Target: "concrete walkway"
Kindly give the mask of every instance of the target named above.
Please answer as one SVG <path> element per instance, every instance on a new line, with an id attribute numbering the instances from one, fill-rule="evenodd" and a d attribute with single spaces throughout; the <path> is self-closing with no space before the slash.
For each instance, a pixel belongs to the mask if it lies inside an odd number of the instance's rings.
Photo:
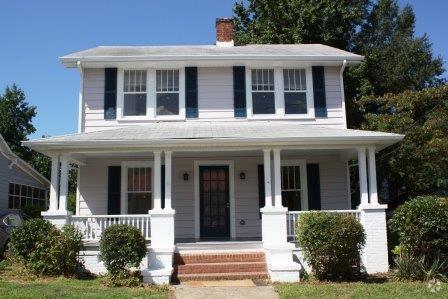
<path id="1" fill-rule="evenodd" d="M 170 293 L 170 298 L 187 299 L 193 298 L 196 299 L 213 299 L 217 298 L 236 299 L 248 299 L 252 298 L 275 299 L 279 298 L 273 287 L 271 285 L 261 286 L 257 286 L 250 280 L 241 280 L 237 281 L 208 281 L 200 282 L 202 281 L 184 283 L 173 287 L 175 289 Z"/>

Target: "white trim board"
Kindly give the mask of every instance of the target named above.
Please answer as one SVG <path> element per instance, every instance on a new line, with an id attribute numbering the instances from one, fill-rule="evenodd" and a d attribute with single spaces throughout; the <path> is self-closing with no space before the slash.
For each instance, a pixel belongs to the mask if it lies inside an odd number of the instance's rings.
<path id="1" fill-rule="evenodd" d="M 199 179 L 199 166 L 229 166 L 229 190 L 230 212 L 230 239 L 236 239 L 235 214 L 235 208 L 234 175 L 234 160 L 194 160 L 194 211 L 195 233 L 195 237 L 198 241 L 200 238 L 200 202 Z"/>

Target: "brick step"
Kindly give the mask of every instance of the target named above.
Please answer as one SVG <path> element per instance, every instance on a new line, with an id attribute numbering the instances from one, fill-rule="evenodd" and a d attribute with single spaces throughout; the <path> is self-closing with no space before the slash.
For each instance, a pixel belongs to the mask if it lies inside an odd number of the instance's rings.
<path id="1" fill-rule="evenodd" d="M 175 273 L 182 274 L 190 274 L 213 273 L 227 273 L 258 272 L 266 272 L 267 270 L 266 264 L 263 260 L 262 262 L 238 262 L 216 263 L 197 263 L 182 265 L 175 265 Z"/>
<path id="2" fill-rule="evenodd" d="M 214 273 L 192 274 L 181 274 L 177 275 L 177 279 L 181 282 L 188 281 L 196 281 L 219 280 L 231 280 L 254 279 L 269 279 L 268 274 L 264 271 L 262 272 L 244 272 L 222 273 Z"/>
<path id="3" fill-rule="evenodd" d="M 174 256 L 174 264 L 182 265 L 189 264 L 219 263 L 238 262 L 265 262 L 265 256 L 263 252 L 249 252 L 245 253 L 221 253 L 211 254 L 207 253 L 201 254 L 182 254 L 176 253 Z"/>

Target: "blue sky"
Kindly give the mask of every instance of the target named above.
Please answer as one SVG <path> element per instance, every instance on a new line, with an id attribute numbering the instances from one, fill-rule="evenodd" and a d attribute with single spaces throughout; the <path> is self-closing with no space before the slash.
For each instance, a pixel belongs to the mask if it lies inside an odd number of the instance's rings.
<path id="1" fill-rule="evenodd" d="M 220 16 L 231 16 L 234 0 L 194 0 L 190 1 L 180 0 L 142 0 L 124 1 L 102 0 L 52 1 L 0 0 L 0 92 L 7 86 L 16 83 L 24 90 L 29 104 L 37 106 L 38 114 L 34 121 L 37 132 L 30 137 L 35 138 L 45 135 L 57 135 L 77 131 L 77 108 L 79 81 L 79 75 L 75 69 L 64 69 L 57 58 L 69 53 L 99 45 L 155 45 L 178 44 L 213 44 L 215 39 L 214 20 Z M 428 33 L 433 44 L 434 52 L 448 59 L 448 41 L 445 30 L 447 23 L 445 14 L 448 10 L 448 0 L 431 0 L 431 5 L 425 0 L 398 1 L 402 5 L 409 3 L 414 7 L 417 17 L 417 34 Z"/>

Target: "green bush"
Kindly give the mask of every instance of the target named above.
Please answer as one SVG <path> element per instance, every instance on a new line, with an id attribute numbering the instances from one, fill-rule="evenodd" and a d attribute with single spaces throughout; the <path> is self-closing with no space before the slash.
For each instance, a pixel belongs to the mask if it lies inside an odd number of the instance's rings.
<path id="1" fill-rule="evenodd" d="M 433 258 L 440 257 L 448 257 L 448 198 L 444 198 L 432 196 L 421 196 L 407 202 L 397 208 L 388 224 L 392 232 L 397 234 L 400 245 L 413 256 Z"/>
<path id="2" fill-rule="evenodd" d="M 46 220 L 40 219 L 33 219 L 26 222 L 22 225 L 14 230 L 11 239 L 11 245 L 13 254 L 19 257 L 25 262 L 25 266 L 34 274 L 41 275 L 54 276 L 63 275 L 70 276 L 76 273 L 79 262 L 79 252 L 82 248 L 81 234 L 72 226 L 66 225 L 60 230 Z"/>
<path id="3" fill-rule="evenodd" d="M 103 231 L 100 242 L 100 254 L 106 268 L 113 277 L 127 277 L 130 273 L 130 267 L 138 267 L 146 253 L 147 250 L 144 237 L 137 228 L 127 225 L 123 225 L 112 225 Z"/>
<path id="4" fill-rule="evenodd" d="M 58 234 L 57 228 L 52 224 L 50 222 L 43 219 L 36 218 L 26 221 L 20 226 L 13 230 L 11 234 L 11 250 L 14 255 L 21 258 L 26 264 L 31 253 L 35 250 L 38 243 L 39 242 L 44 239 Z"/>
<path id="5" fill-rule="evenodd" d="M 426 280 L 434 278 L 445 279 L 448 274 L 448 198 L 444 198 L 433 196 L 421 196 L 407 202 L 402 205 L 396 210 L 388 224 L 391 232 L 398 235 L 399 245 L 394 251 L 396 256 L 394 259 L 394 273 L 397 278 L 409 280 Z"/>
<path id="6" fill-rule="evenodd" d="M 298 244 L 304 252 L 304 258 L 309 263 L 313 270 L 314 275 L 320 280 L 351 280 L 360 274 L 360 251 L 363 247 L 365 243 L 365 235 L 362 225 L 352 216 L 334 213 L 316 212 L 311 212 L 301 215 L 298 223 L 297 236 Z"/>

